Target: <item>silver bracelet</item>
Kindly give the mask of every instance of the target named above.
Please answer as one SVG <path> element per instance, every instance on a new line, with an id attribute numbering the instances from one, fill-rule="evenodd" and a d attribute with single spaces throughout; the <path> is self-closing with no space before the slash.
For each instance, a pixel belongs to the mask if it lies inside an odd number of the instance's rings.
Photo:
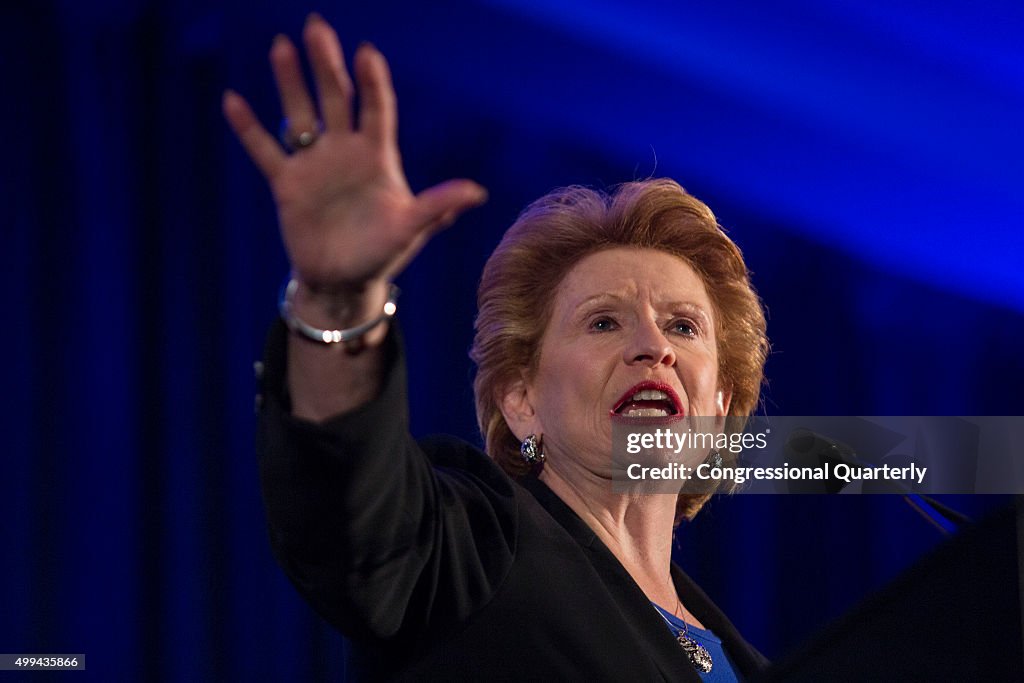
<path id="1" fill-rule="evenodd" d="M 313 341 L 324 344 L 332 344 L 349 342 L 359 338 L 380 324 L 394 316 L 397 311 L 397 299 L 400 293 L 399 289 L 395 284 L 390 285 L 388 297 L 381 315 L 367 322 L 353 328 L 328 330 L 316 328 L 295 316 L 293 311 L 294 305 L 293 300 L 299 284 L 297 280 L 292 277 L 283 289 L 279 302 L 279 312 L 283 320 L 289 329 Z"/>

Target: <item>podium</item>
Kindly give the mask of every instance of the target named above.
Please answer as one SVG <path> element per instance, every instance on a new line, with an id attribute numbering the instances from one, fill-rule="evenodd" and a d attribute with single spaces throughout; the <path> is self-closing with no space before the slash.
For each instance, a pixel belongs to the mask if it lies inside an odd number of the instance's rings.
<path id="1" fill-rule="evenodd" d="M 964 529 L 876 593 L 767 670 L 755 681 L 817 682 L 852 681 L 1024 681 L 1024 645 L 1022 641 L 1022 602 L 1024 598 L 1024 497 L 1018 496 L 1014 504 Z"/>

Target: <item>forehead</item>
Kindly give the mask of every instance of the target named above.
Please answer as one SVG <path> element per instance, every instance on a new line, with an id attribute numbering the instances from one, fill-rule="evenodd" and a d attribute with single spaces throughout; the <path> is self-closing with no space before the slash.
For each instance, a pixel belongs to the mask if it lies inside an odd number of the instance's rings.
<path id="1" fill-rule="evenodd" d="M 711 303 L 703 280 L 688 262 L 677 256 L 653 249 L 615 247 L 592 253 L 580 260 L 565 276 L 556 293 L 555 306 L 560 309 L 574 308 L 594 298 L 629 299 L 642 294 L 649 296 L 656 302 L 674 302 L 698 305 L 710 311 Z"/>

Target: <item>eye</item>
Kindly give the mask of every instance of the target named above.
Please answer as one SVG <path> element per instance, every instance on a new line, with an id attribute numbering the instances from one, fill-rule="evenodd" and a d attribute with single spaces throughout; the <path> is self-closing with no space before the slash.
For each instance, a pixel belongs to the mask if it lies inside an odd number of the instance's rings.
<path id="1" fill-rule="evenodd" d="M 676 319 L 671 322 L 669 328 L 672 332 L 689 337 L 696 337 L 698 334 L 698 328 L 688 320 L 684 319 Z"/>
<path id="2" fill-rule="evenodd" d="M 601 316 L 592 320 L 590 324 L 590 329 L 596 332 L 606 332 L 618 329 L 618 324 L 612 318 L 605 316 Z"/>

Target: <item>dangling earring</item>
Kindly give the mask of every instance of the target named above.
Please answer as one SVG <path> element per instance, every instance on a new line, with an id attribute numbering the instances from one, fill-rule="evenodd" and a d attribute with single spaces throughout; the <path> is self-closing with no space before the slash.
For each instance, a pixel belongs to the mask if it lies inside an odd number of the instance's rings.
<path id="1" fill-rule="evenodd" d="M 704 463 L 709 464 L 713 467 L 722 467 L 724 460 L 720 453 L 717 449 L 710 452 Z"/>
<path id="2" fill-rule="evenodd" d="M 529 434 L 521 443 L 520 451 L 522 459 L 531 466 L 540 464 L 545 461 L 545 455 L 542 450 L 541 439 L 533 434 Z"/>

